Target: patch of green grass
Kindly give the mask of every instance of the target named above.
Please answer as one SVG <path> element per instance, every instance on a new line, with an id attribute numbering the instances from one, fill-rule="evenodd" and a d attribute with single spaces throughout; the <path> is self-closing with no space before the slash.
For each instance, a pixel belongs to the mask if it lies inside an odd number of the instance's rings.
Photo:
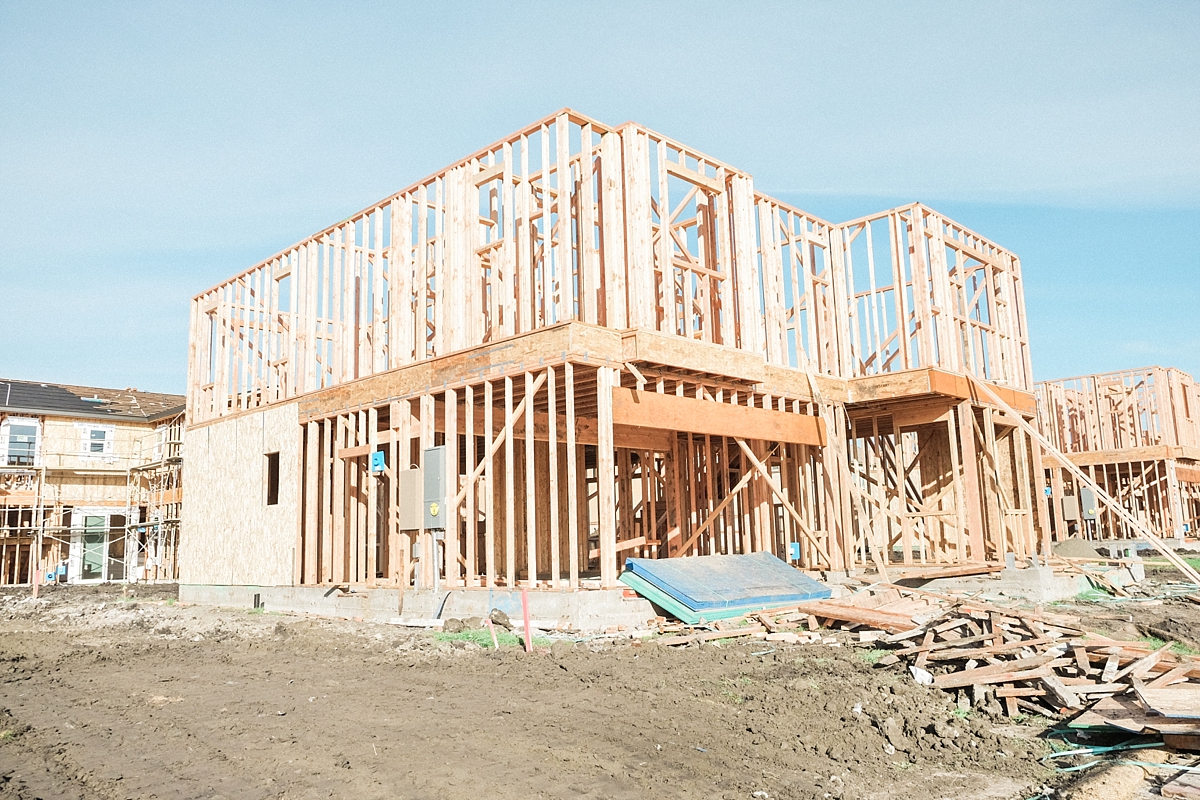
<path id="1" fill-rule="evenodd" d="M 261 615 L 265 613 L 265 607 L 261 607 L 257 608 L 253 608 L 247 611 L 248 614 L 254 614 Z"/>
<path id="2" fill-rule="evenodd" d="M 1145 564 L 1155 566 L 1173 566 L 1165 558 L 1159 557 L 1143 559 Z M 1187 563 L 1194 569 L 1200 570 L 1200 556 L 1182 556 L 1183 560 Z"/>
<path id="3" fill-rule="evenodd" d="M 491 633 L 486 629 L 463 630 L 457 633 L 435 632 L 433 636 L 435 640 L 441 642 L 464 641 L 472 642 L 483 648 L 494 648 Z M 501 647 L 510 646 L 522 646 L 522 640 L 516 633 L 496 628 L 496 640 Z M 552 640 L 534 635 L 533 640 L 534 647 L 548 647 L 554 644 Z"/>
<path id="4" fill-rule="evenodd" d="M 965 709 L 956 707 L 952 712 L 952 715 L 960 719 L 966 719 L 972 716 L 973 710 L 971 709 Z"/>
<path id="5" fill-rule="evenodd" d="M 726 689 L 721 691 L 721 695 L 732 702 L 737 705 L 744 703 L 745 699 L 743 696 L 730 690 Z"/>
<path id="6" fill-rule="evenodd" d="M 1200 655 L 1200 650 L 1180 642 L 1171 642 L 1170 651 L 1178 655 L 1190 656 L 1195 655 Z M 1149 648 L 1157 650 L 1163 647 L 1167 642 L 1159 637 L 1151 636 L 1138 637 L 1137 641 L 1144 642 Z"/>
<path id="7" fill-rule="evenodd" d="M 882 657 L 888 653 L 888 649 L 873 648 L 866 650 L 857 650 L 855 656 L 869 665 L 875 665 Z"/>
<path id="8" fill-rule="evenodd" d="M 167 599 L 165 604 L 168 606 L 172 606 L 176 604 L 177 600 L 174 598 L 171 598 Z"/>
<path id="9" fill-rule="evenodd" d="M 16 737 L 16 732 L 10 728 L 6 730 L 0 731 L 0 741 L 7 740 L 11 739 Z"/>

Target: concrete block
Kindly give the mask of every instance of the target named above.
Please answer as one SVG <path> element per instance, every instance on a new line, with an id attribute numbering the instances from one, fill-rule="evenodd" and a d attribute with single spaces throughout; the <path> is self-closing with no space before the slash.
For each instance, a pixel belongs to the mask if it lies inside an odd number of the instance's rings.
<path id="1" fill-rule="evenodd" d="M 1001 571 L 998 582 L 994 586 L 995 590 L 1010 597 L 1020 597 L 1036 604 L 1061 601 L 1073 598 L 1089 586 L 1087 579 L 1081 575 L 1056 574 L 1052 568 L 1039 566 L 1020 569 L 1005 568 Z"/>

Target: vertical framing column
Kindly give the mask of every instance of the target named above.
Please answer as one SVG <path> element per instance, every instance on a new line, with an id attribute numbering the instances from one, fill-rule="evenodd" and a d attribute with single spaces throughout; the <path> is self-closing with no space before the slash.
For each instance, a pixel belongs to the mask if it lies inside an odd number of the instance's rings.
<path id="1" fill-rule="evenodd" d="M 504 382 L 505 394 L 505 434 L 504 445 L 507 476 L 505 482 L 505 533 L 506 557 L 505 572 L 506 588 L 511 589 L 515 588 L 516 565 L 515 560 L 515 528 L 514 455 L 513 426 L 514 422 L 513 405 L 513 382 L 511 376 L 505 376 Z"/>
<path id="2" fill-rule="evenodd" d="M 428 466 L 425 461 L 425 452 L 435 444 L 435 413 L 436 405 L 432 394 L 423 394 L 419 401 L 419 419 L 420 451 L 419 464 L 423 469 Z M 432 588 L 436 566 L 436 554 L 432 536 L 428 530 L 424 528 L 422 515 L 422 525 L 418 537 L 420 544 L 420 554 L 419 565 L 421 578 L 420 587 L 424 589 Z"/>
<path id="3" fill-rule="evenodd" d="M 1170 536 L 1182 539 L 1184 518 L 1181 489 L 1176 467 L 1178 463 L 1173 459 L 1165 460 L 1168 499 Z M 1164 530 L 1164 534 L 1168 531 Z"/>
<path id="4" fill-rule="evenodd" d="M 494 468 L 495 456 L 493 448 L 489 447 L 485 455 L 486 461 L 484 474 L 485 480 L 484 504 L 486 509 L 485 524 L 485 586 L 492 587 L 496 585 L 495 531 L 495 495 L 494 486 L 495 472 Z M 485 438 L 490 442 L 494 435 L 493 404 L 493 394 L 492 381 L 485 381 L 484 410 Z"/>
<path id="5" fill-rule="evenodd" d="M 371 457 L 368 453 L 364 480 L 368 482 L 367 518 L 366 537 L 367 550 L 365 562 L 366 570 L 366 582 L 368 586 L 375 586 L 378 572 L 379 516 L 378 510 L 379 506 L 378 477 L 371 469 Z M 373 407 L 367 411 L 367 443 L 371 454 L 378 447 L 378 410 Z"/>
<path id="6" fill-rule="evenodd" d="M 474 420 L 474 398 L 473 387 L 468 385 L 465 389 L 464 405 L 465 451 L 465 469 L 469 482 L 465 496 L 465 556 L 466 566 L 464 578 L 466 587 L 476 586 L 477 570 L 477 546 L 478 512 L 476 506 L 478 482 L 470 478 L 475 474 L 476 454 Z M 487 437 L 490 446 L 490 433 Z"/>
<path id="7" fill-rule="evenodd" d="M 573 365 L 569 362 L 564 365 L 564 378 L 566 398 L 566 446 L 568 493 L 568 537 L 569 559 L 569 588 L 577 588 L 579 581 L 579 523 L 576 439 L 575 404 Z"/>
<path id="8" fill-rule="evenodd" d="M 303 560 L 301 583 L 314 585 L 320 581 L 317 573 L 319 536 L 319 501 L 321 486 L 320 478 L 326 454 L 320 447 L 321 435 L 319 422 L 309 421 L 306 427 L 304 454 L 304 526 L 302 534 Z"/>
<path id="9" fill-rule="evenodd" d="M 598 443 L 597 448 L 600 564 L 601 572 L 601 587 L 606 588 L 614 587 L 617 582 L 616 555 L 615 496 L 612 400 L 613 380 L 611 368 L 604 366 L 597 370 Z"/>
<path id="10" fill-rule="evenodd" d="M 556 373 L 554 367 L 547 367 L 548 429 L 549 527 L 551 568 L 550 587 L 560 588 L 561 569 L 559 531 L 559 494 Z"/>
<path id="11" fill-rule="evenodd" d="M 993 415 L 993 409 L 989 406 L 983 406 L 983 417 L 984 450 L 982 456 L 981 465 L 985 465 L 987 481 L 984 497 L 984 509 L 988 516 L 988 522 L 997 550 L 998 557 L 1003 559 L 1009 548 L 1008 530 L 1000 497 L 1004 491 L 999 468 L 999 453 Z M 1021 554 L 1017 540 L 1018 536 L 1014 535 L 1012 544 L 1020 558 Z"/>
<path id="12" fill-rule="evenodd" d="M 963 480 L 969 543 L 971 559 L 975 561 L 987 561 L 985 543 L 982 500 L 979 471 L 980 455 L 976 446 L 975 431 L 974 409 L 969 401 L 962 401 L 957 408 L 959 433 L 962 451 Z"/>
<path id="13" fill-rule="evenodd" d="M 534 404 L 535 394 L 533 373 L 527 371 L 523 374 L 525 383 L 524 390 L 525 405 L 524 414 L 525 440 L 524 453 L 525 503 L 525 528 L 527 585 L 532 588 L 537 586 L 537 525 L 536 500 L 537 493 L 536 478 L 536 446 L 534 434 Z M 508 474 L 516 474 L 510 465 Z"/>
<path id="14" fill-rule="evenodd" d="M 459 508 L 456 501 L 459 488 L 458 427 L 458 396 L 455 390 L 447 389 L 444 396 L 445 466 L 444 486 L 449 507 L 445 509 L 444 558 L 444 577 L 448 587 L 460 586 L 461 580 L 459 565 Z"/>
<path id="15" fill-rule="evenodd" d="M 344 582 L 349 579 L 345 571 L 346 553 L 346 460 L 341 457 L 340 450 L 346 446 L 346 417 L 338 415 L 333 423 L 335 425 L 332 455 L 333 482 L 330 509 L 332 523 L 331 582 L 338 583 Z"/>

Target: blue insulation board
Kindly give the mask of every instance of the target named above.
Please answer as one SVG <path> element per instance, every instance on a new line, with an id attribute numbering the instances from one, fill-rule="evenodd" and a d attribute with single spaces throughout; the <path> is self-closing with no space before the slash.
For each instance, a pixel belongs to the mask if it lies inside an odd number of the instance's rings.
<path id="1" fill-rule="evenodd" d="M 662 559 L 628 558 L 625 562 L 626 570 L 693 611 L 712 611 L 750 606 L 770 607 L 830 598 L 830 589 L 793 568 L 766 551 L 747 555 L 719 555 Z"/>

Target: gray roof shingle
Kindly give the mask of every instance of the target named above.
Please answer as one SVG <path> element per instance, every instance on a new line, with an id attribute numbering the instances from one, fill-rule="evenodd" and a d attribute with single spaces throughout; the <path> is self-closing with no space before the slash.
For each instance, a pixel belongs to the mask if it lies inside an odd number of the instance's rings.
<path id="1" fill-rule="evenodd" d="M 84 417 L 96 419 L 117 418 L 151 422 L 180 413 L 184 410 L 185 397 L 181 395 L 145 392 L 134 389 L 110 389 L 13 380 L 0 378 L 0 412 Z"/>

